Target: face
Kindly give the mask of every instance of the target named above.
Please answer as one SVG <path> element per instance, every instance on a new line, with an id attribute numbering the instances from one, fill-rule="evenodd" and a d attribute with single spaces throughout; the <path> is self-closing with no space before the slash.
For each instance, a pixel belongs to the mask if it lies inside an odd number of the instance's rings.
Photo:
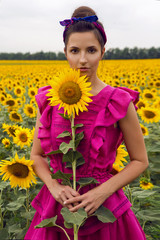
<path id="1" fill-rule="evenodd" d="M 70 67 L 77 70 L 80 69 L 81 77 L 82 75 L 86 75 L 88 76 L 90 80 L 96 78 L 96 74 L 99 63 L 103 56 L 105 49 L 101 50 L 101 46 L 94 33 L 90 31 L 91 32 L 86 32 L 78 33 L 80 32 L 73 33 L 70 35 L 65 51 L 66 56 L 69 63 Z"/>

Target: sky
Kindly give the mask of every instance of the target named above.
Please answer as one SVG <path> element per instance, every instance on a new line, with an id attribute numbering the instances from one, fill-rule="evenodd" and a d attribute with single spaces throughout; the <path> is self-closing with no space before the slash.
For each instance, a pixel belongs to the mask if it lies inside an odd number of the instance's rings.
<path id="1" fill-rule="evenodd" d="M 133 48 L 134 47 L 145 48 L 156 47 L 160 47 L 160 0 L 0 0 L 0 52 L 21 52 L 23 53 L 28 52 L 33 53 L 41 51 L 46 52 L 50 51 L 58 53 L 59 52 L 63 52 L 64 46 L 62 37 L 64 28 L 59 23 L 59 21 L 70 18 L 75 8 L 82 6 L 88 6 L 94 9 L 99 19 L 103 24 L 106 32 L 107 38 L 106 50 L 110 48 L 118 48 L 122 49 L 125 47 Z"/>

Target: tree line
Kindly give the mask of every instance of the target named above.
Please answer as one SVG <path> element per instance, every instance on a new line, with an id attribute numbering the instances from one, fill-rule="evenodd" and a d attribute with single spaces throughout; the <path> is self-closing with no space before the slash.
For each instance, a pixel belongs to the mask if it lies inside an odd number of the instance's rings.
<path id="1" fill-rule="evenodd" d="M 103 59 L 149 59 L 160 58 L 160 47 L 158 48 L 153 47 L 146 49 L 148 48 L 136 48 L 138 47 L 130 48 L 126 47 L 123 49 L 115 48 L 111 48 L 106 51 L 104 55 Z M 65 54 L 62 52 L 54 53 L 56 52 L 47 52 L 39 51 L 41 52 L 31 53 L 30 52 L 24 53 L 19 52 L 17 53 L 9 53 L 1 52 L 0 55 L 0 60 L 66 60 Z"/>

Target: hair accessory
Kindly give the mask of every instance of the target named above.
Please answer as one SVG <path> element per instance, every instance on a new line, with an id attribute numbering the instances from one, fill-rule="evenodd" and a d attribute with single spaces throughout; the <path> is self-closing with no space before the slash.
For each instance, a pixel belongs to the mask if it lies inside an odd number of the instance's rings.
<path id="1" fill-rule="evenodd" d="M 95 15 L 91 16 L 89 16 L 81 18 L 76 18 L 74 17 L 70 19 L 66 19 L 62 21 L 60 21 L 60 24 L 63 26 L 65 26 L 65 29 L 63 35 L 63 41 L 65 41 L 65 33 L 69 26 L 80 21 L 84 21 L 93 23 L 97 29 L 101 32 L 104 42 L 104 45 L 107 41 L 107 38 L 104 30 L 101 25 L 97 23 L 98 17 Z"/>

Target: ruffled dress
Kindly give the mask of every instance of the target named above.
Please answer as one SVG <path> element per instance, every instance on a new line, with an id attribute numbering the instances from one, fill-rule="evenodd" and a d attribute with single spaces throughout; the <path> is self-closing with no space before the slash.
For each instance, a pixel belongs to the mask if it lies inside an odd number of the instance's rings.
<path id="1" fill-rule="evenodd" d="M 86 186 L 80 189 L 80 195 L 106 181 L 113 176 L 111 173 L 113 164 L 116 157 L 116 151 L 123 140 L 123 135 L 120 129 L 116 123 L 126 115 L 129 104 L 132 101 L 134 105 L 137 103 L 139 95 L 138 92 L 122 87 L 115 88 L 108 85 L 95 96 L 90 97 L 94 100 L 89 104 L 87 112 L 80 112 L 78 116 L 75 117 L 75 124 L 82 123 L 85 125 L 81 128 L 77 128 L 77 132 L 84 130 L 84 137 L 77 149 L 83 156 L 85 160 L 85 164 L 78 167 L 77 170 L 77 180 L 82 177 L 93 177 L 101 183 Z M 103 204 L 106 208 L 110 209 L 117 219 L 114 223 L 103 223 L 94 216 L 89 218 L 79 231 L 79 240 L 142 240 L 146 239 L 143 231 L 138 221 L 133 212 L 130 208 L 131 204 L 121 188 L 108 198 Z M 49 106 L 49 102 L 46 94 L 50 88 L 50 85 L 39 89 L 36 99 L 41 115 L 40 121 L 42 125 L 39 129 L 38 137 L 41 142 L 41 146 L 45 154 L 58 149 L 62 141 L 69 142 L 69 138 L 55 138 L 61 133 L 66 130 L 71 132 L 70 125 L 70 121 L 61 117 L 58 113 L 63 113 L 63 109 L 58 110 L 58 106 Z M 58 216 L 56 223 L 64 227 L 63 222 L 63 218 L 60 212 L 62 207 L 60 203 L 55 200 L 45 185 L 44 185 L 37 196 L 32 200 L 32 205 L 36 212 L 29 229 L 24 239 L 27 240 L 67 240 L 67 238 L 62 230 L 57 227 L 51 227 L 36 229 L 33 227 L 45 219 Z M 62 153 L 54 155 L 50 155 L 50 166 L 54 169 L 54 173 L 60 170 L 66 173 L 72 173 L 71 169 L 65 167 L 65 163 L 62 163 Z M 72 240 L 73 240 L 73 229 L 65 229 Z"/>

